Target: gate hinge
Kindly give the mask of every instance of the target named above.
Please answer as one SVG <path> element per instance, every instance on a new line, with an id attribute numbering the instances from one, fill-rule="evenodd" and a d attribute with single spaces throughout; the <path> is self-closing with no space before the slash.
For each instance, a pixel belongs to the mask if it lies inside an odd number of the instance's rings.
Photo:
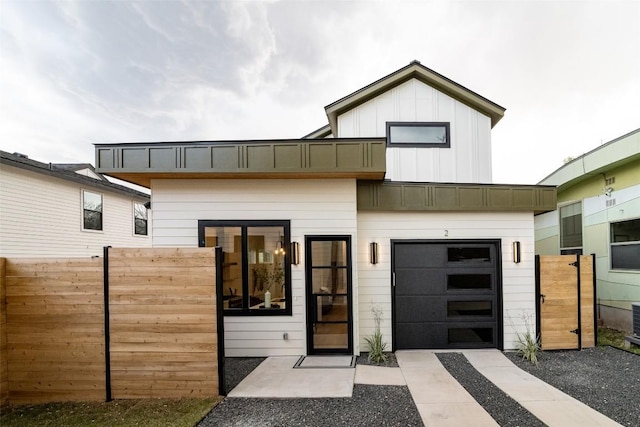
<path id="1" fill-rule="evenodd" d="M 571 333 L 578 334 L 580 333 L 580 329 L 576 329 L 569 331 Z"/>
<path id="2" fill-rule="evenodd" d="M 576 267 L 578 266 L 578 262 L 576 261 L 573 262 L 568 265 Z"/>

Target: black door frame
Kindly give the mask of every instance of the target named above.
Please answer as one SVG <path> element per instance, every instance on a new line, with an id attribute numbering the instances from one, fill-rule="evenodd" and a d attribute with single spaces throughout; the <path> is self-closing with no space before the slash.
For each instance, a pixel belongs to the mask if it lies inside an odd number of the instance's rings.
<path id="1" fill-rule="evenodd" d="M 504 329 L 503 324 L 504 320 L 503 309 L 502 262 L 501 239 L 390 239 L 391 251 L 391 267 L 390 271 L 392 320 L 392 351 L 397 351 L 396 316 L 395 274 L 395 245 L 400 244 L 425 243 L 432 244 L 471 244 L 475 243 L 494 244 L 496 253 L 496 301 L 497 309 L 496 348 L 500 350 L 504 350 Z"/>
<path id="2" fill-rule="evenodd" d="M 345 354 L 352 355 L 354 346 L 353 317 L 353 303 L 352 280 L 353 269 L 352 262 L 352 235 L 305 235 L 305 276 L 305 305 L 307 325 L 306 324 L 307 346 L 307 355 L 322 354 Z M 347 295 L 348 314 L 347 318 L 348 338 L 348 344 L 347 349 L 313 349 L 313 342 L 314 311 L 315 303 L 313 300 L 312 283 L 312 256 L 311 243 L 315 241 L 346 241 Z"/>

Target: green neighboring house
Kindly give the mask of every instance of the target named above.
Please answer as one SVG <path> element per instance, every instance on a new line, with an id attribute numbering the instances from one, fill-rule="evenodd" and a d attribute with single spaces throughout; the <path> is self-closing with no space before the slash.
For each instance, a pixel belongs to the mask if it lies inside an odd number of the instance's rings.
<path id="1" fill-rule="evenodd" d="M 535 252 L 542 255 L 559 254 L 595 254 L 596 262 L 598 317 L 601 323 L 607 326 L 628 331 L 632 328 L 632 302 L 640 302 L 640 129 L 636 129 L 589 152 L 567 163 L 541 181 L 539 185 L 557 185 L 558 210 L 535 216 Z"/>

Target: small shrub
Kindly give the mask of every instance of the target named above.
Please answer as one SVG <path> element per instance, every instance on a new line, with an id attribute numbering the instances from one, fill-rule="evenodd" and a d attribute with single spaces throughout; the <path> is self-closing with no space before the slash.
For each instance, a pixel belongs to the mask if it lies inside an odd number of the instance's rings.
<path id="1" fill-rule="evenodd" d="M 538 358 L 538 354 L 541 350 L 539 342 L 539 336 L 534 336 L 531 330 L 531 326 L 530 317 L 525 316 L 524 319 L 526 328 L 526 332 L 523 334 L 516 332 L 517 344 L 517 352 L 525 359 L 536 365 L 539 363 Z"/>
<path id="2" fill-rule="evenodd" d="M 383 338 L 380 328 L 383 312 L 379 307 L 372 307 L 371 310 L 373 314 L 375 325 L 375 329 L 372 335 L 365 337 L 365 340 L 368 346 L 369 351 L 368 356 L 368 360 L 375 363 L 384 363 L 387 359 L 385 352 L 387 345 Z"/>

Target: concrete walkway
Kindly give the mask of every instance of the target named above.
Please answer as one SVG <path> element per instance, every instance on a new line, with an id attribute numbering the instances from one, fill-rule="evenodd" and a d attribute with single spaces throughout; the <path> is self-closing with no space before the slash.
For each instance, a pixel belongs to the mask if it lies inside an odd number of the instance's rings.
<path id="1" fill-rule="evenodd" d="M 354 368 L 336 368 L 292 369 L 299 357 L 269 357 L 229 393 L 229 397 L 312 398 L 317 397 L 352 397 L 353 384 L 392 385 L 407 385 L 425 426 L 499 426 L 496 422 L 450 374 L 441 364 L 432 350 L 396 351 L 399 368 L 358 365 Z M 458 352 L 463 354 L 478 371 L 543 422 L 552 427 L 619 426 L 619 424 L 555 388 L 518 368 L 498 350 L 463 350 Z"/>

